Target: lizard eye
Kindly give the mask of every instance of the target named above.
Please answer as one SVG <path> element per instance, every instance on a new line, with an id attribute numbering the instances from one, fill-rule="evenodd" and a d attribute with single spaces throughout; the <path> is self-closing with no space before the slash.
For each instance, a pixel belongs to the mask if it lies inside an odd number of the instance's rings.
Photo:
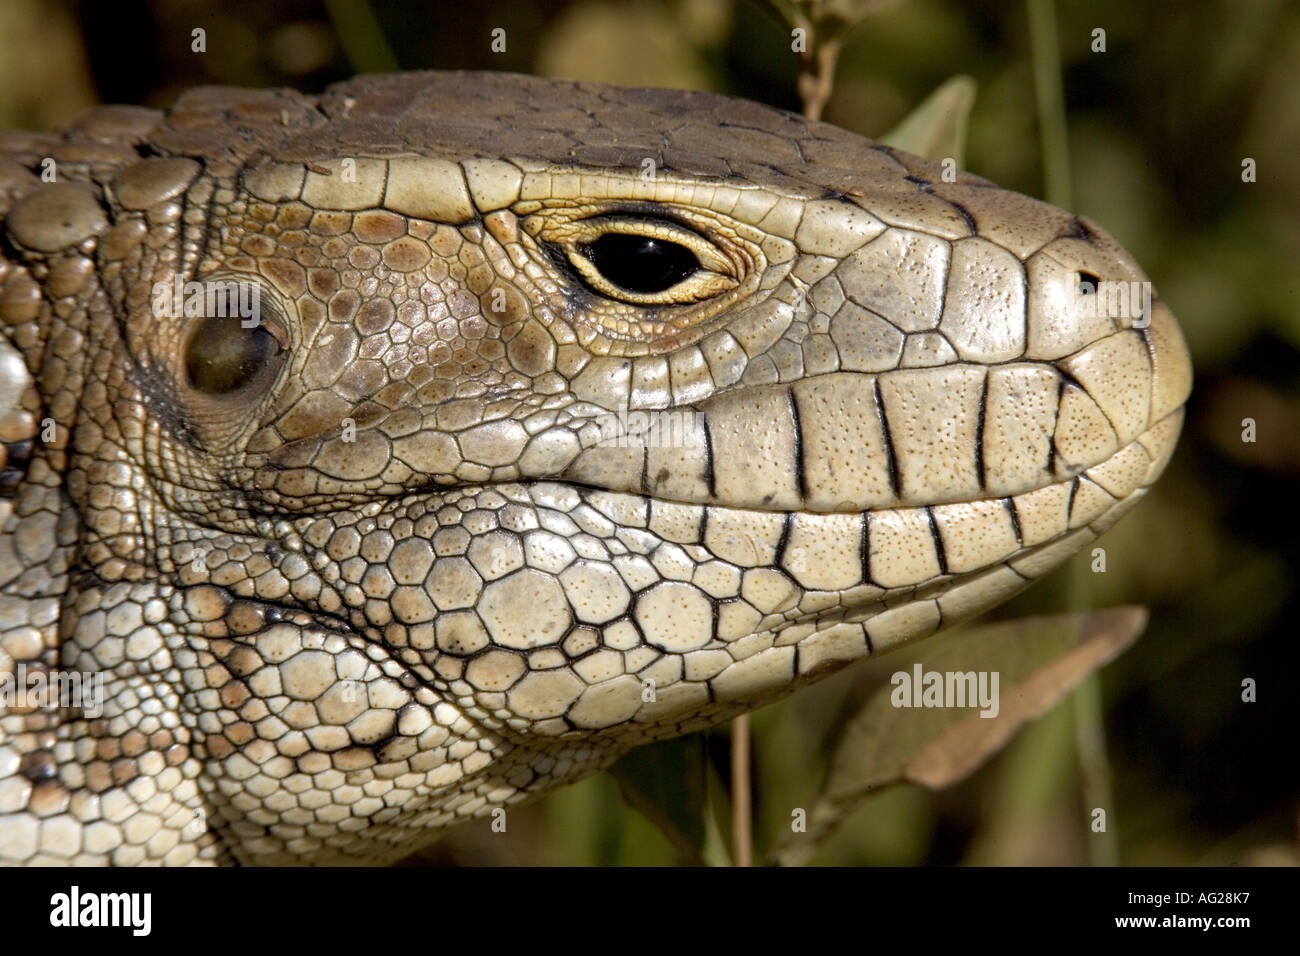
<path id="1" fill-rule="evenodd" d="M 666 291 L 700 270 L 700 264 L 695 252 L 683 245 L 660 237 L 611 232 L 579 247 L 579 252 L 585 256 L 604 279 L 623 290 L 636 294 L 652 295 Z"/>
<path id="2" fill-rule="evenodd" d="M 591 291 L 618 302 L 642 306 L 680 306 L 700 302 L 737 287 L 739 266 L 714 243 L 697 232 L 671 220 L 614 215 L 572 220 L 552 225 L 525 223 L 540 238 L 556 244 Z"/>
<path id="3" fill-rule="evenodd" d="M 257 309 L 246 318 L 226 292 L 218 292 L 216 306 L 207 307 L 204 315 L 196 320 L 185 346 L 184 361 L 187 378 L 191 387 L 205 395 L 222 396 L 242 390 L 261 380 L 266 373 L 274 368 L 285 349 L 284 337 L 277 324 L 264 318 Z"/>
<path id="4" fill-rule="evenodd" d="M 281 342 L 261 324 L 252 328 L 243 328 L 238 317 L 205 317 L 199 321 L 186 346 L 185 363 L 189 383 L 194 389 L 209 395 L 223 395 L 242 389 L 258 379 L 280 354 Z"/>
<path id="5" fill-rule="evenodd" d="M 247 330 L 241 327 L 237 318 L 202 318 L 187 344 L 185 359 L 187 376 L 192 387 L 208 395 L 223 395 L 244 388 L 258 378 L 277 356 L 281 347 L 279 341 L 261 325 Z"/>

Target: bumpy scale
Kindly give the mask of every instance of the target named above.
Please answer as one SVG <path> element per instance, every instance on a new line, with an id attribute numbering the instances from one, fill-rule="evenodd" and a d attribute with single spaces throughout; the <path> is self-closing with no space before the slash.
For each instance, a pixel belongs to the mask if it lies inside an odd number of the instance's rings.
<path id="1" fill-rule="evenodd" d="M 391 862 L 452 826 L 596 772 L 631 747 L 729 719 L 848 663 L 924 636 L 1003 600 L 1092 540 L 1142 497 L 1172 454 L 1191 380 L 1188 354 L 1172 315 L 1158 299 L 1132 316 L 1078 306 L 1076 287 L 1150 288 L 1134 260 L 1096 225 L 964 173 L 946 183 L 938 165 L 822 124 L 728 97 L 486 74 L 413 74 L 360 78 L 313 98 L 286 91 L 193 90 L 167 112 L 104 106 L 59 134 L 1 134 L 0 429 L 5 458 L 0 546 L 0 675 L 64 677 L 60 700 L 12 697 L 0 721 L 0 861 L 11 863 Z M 188 282 L 228 291 L 176 310 Z M 252 295 L 253 319 L 218 314 Z M 68 701 L 75 678 L 104 692 Z"/>

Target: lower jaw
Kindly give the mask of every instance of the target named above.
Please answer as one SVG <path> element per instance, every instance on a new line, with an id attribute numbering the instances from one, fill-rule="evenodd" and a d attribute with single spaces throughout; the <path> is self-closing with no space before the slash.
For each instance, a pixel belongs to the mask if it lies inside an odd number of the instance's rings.
<path id="1" fill-rule="evenodd" d="M 856 630 L 860 632 L 868 654 L 877 654 L 921 638 L 990 609 L 1051 572 L 1088 545 L 1139 502 L 1148 489 L 1140 487 L 1113 504 L 1089 522 L 1046 541 L 1023 548 L 989 566 L 963 572 L 942 574 L 918 585 L 882 589 L 868 585 L 837 592 L 837 606 L 823 610 L 779 610 L 763 618 L 757 631 L 771 647 L 799 644 L 812 637 L 838 631 L 846 638 Z"/>
<path id="2" fill-rule="evenodd" d="M 1106 461 L 1069 480 L 1010 497 L 881 512 L 834 514 L 752 512 L 701 505 L 667 504 L 639 496 L 542 482 L 501 488 L 503 494 L 538 511 L 577 512 L 583 506 L 599 511 L 618 528 L 614 536 L 651 559 L 662 575 L 660 584 L 643 587 L 619 619 L 593 628 L 602 632 L 635 620 L 645 663 L 628 663 L 628 673 L 662 682 L 657 669 L 670 658 L 681 658 L 687 669 L 672 680 L 709 682 L 711 704 L 679 713 L 671 704 L 649 705 L 625 719 L 647 729 L 693 717 L 707 722 L 726 708 L 774 698 L 852 661 L 896 647 L 991 608 L 1055 568 L 1106 530 L 1139 501 L 1161 471 L 1178 432 L 1179 412 Z M 722 653 L 731 660 L 726 675 L 691 677 L 691 659 Z M 712 624 L 694 619 L 684 610 L 692 592 L 707 593 L 713 608 Z M 662 616 L 654 620 L 640 601 L 666 584 L 678 603 L 658 602 Z M 664 546 L 678 554 L 678 573 L 672 575 L 664 562 Z M 709 571 L 716 566 L 731 574 L 725 589 Z M 548 723 L 541 734 L 565 734 L 564 726 Z M 933 558 L 918 559 L 921 548 L 929 548 Z"/>
<path id="3" fill-rule="evenodd" d="M 774 598 L 765 605 L 751 601 L 764 616 L 756 628 L 771 631 L 892 611 L 901 603 L 924 601 L 1005 568 L 1017 574 L 1025 584 L 1047 572 L 1108 528 L 1133 506 L 1163 471 L 1178 436 L 1183 412 L 1178 408 L 1106 459 L 1065 479 L 1023 492 L 964 501 L 876 510 L 830 512 L 762 511 L 711 504 L 668 501 L 632 493 L 595 490 L 565 483 L 533 482 L 513 486 L 533 507 L 567 509 L 577 496 L 611 520 L 620 533 L 678 545 L 697 566 L 717 559 L 745 572 L 770 570 L 785 577 L 802 599 Z M 710 592 L 718 600 L 735 595 Z"/>
<path id="4" fill-rule="evenodd" d="M 403 499 L 366 518 L 388 526 L 417 510 L 427 515 L 461 502 L 493 511 L 495 532 L 522 541 L 533 534 L 567 542 L 570 566 L 580 537 L 602 536 L 608 547 L 603 558 L 578 556 L 589 566 L 612 565 L 603 573 L 622 575 L 631 592 L 613 614 L 594 621 L 559 593 L 531 610 L 558 610 L 575 625 L 570 631 L 525 636 L 481 646 L 531 658 L 535 652 L 561 650 L 570 658 L 569 637 L 580 630 L 591 633 L 585 646 L 614 648 L 627 658 L 625 673 L 642 676 L 656 659 L 723 650 L 736 664 L 766 649 L 798 646 L 793 677 L 799 684 L 830 667 L 898 646 L 992 607 L 1060 564 L 1106 529 L 1139 500 L 1164 467 L 1179 430 L 1181 410 L 1156 423 L 1115 455 L 1069 479 L 1016 495 L 901 509 L 841 513 L 767 512 L 674 502 L 553 482 L 512 483 Z M 341 589 L 339 593 L 356 626 L 382 641 L 408 665 L 420 666 L 426 680 L 458 688 L 474 650 L 451 654 L 415 638 L 417 627 L 435 628 L 437 616 L 422 624 L 369 619 L 372 602 L 359 590 L 355 600 Z M 534 564 L 531 549 L 527 564 L 553 581 L 563 580 L 562 568 Z M 475 607 L 502 578 L 484 575 L 480 600 L 459 607 Z M 641 568 L 642 583 L 633 582 L 624 560 Z M 464 685 L 470 699 L 490 689 Z M 682 598 L 700 613 L 684 616 Z"/>

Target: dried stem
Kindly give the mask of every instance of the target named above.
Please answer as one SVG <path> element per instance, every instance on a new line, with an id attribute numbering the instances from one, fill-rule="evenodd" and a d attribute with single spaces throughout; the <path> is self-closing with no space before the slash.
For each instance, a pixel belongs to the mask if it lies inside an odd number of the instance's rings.
<path id="1" fill-rule="evenodd" d="M 736 866 L 747 867 L 752 866 L 753 860 L 752 829 L 752 792 L 750 758 L 751 752 L 749 714 L 743 714 L 733 719 L 731 729 L 731 796 L 733 839 L 733 859 Z"/>

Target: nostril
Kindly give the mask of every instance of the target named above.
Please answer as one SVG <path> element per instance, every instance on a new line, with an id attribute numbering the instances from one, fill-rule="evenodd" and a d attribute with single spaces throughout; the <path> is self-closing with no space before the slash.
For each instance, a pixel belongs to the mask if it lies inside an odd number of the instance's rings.
<path id="1" fill-rule="evenodd" d="M 1083 294 L 1095 294 L 1101 281 L 1099 276 L 1089 272 L 1081 271 L 1077 273 L 1077 285 L 1078 291 Z"/>

